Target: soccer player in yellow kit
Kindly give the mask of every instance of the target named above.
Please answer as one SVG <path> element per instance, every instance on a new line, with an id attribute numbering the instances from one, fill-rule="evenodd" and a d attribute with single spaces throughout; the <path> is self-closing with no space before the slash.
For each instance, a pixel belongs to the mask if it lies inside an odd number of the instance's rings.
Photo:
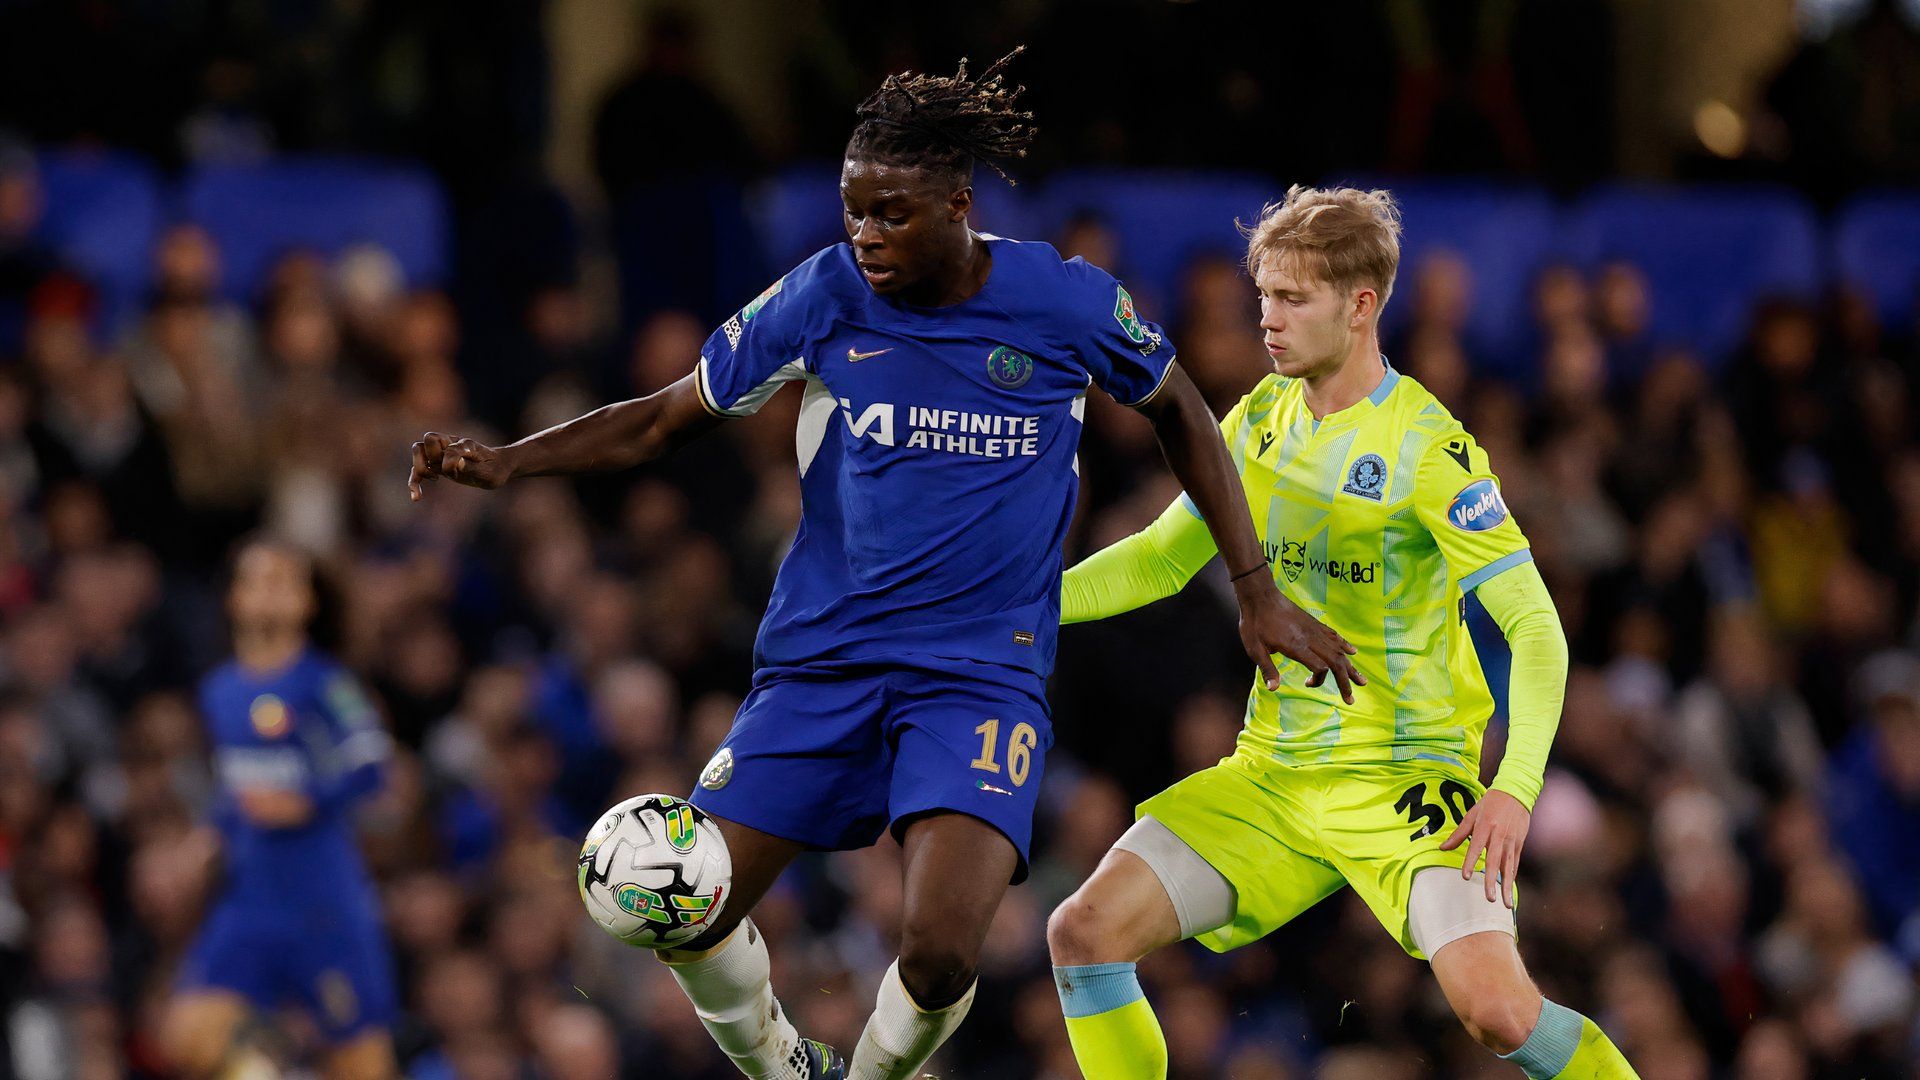
<path id="1" fill-rule="evenodd" d="M 1393 370 L 1378 349 L 1378 313 L 1390 295 L 1399 257 L 1399 216 L 1388 192 L 1294 188 L 1249 231 L 1248 265 L 1260 294 L 1261 327 L 1275 370 L 1230 412 L 1222 426 L 1271 567 L 1285 595 L 1359 647 L 1354 703 L 1304 681 L 1296 667 L 1253 687 L 1235 754 L 1142 803 L 1136 823 L 1049 921 L 1048 938 L 1072 1045 L 1087 1080 L 1157 1080 L 1167 1075 L 1165 1040 L 1133 972 L 1142 955 L 1190 937 L 1223 952 L 1263 937 L 1338 889 L 1350 885 L 1409 954 L 1427 959 L 1456 1013 L 1473 1037 L 1535 1078 L 1634 1077 L 1629 1064 L 1594 1022 L 1540 995 L 1516 951 L 1514 876 L 1563 700 L 1568 651 L 1556 611 L 1482 448 L 1428 390 Z M 1183 496 L 1146 529 L 1091 556 L 1064 575 L 1063 622 L 1104 618 L 1177 593 L 1216 553 L 1207 528 Z M 1482 735 L 1494 702 L 1464 622 L 1464 594 L 1475 591 L 1513 648 L 1508 750 L 1490 789 L 1478 782 Z"/>

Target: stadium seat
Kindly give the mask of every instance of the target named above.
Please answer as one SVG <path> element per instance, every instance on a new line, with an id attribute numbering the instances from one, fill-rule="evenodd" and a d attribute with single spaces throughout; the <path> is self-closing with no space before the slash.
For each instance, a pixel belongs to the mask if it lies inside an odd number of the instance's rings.
<path id="1" fill-rule="evenodd" d="M 1564 255 L 1559 243 L 1559 212 L 1547 194 L 1537 189 L 1467 181 L 1379 181 L 1368 185 L 1389 188 L 1401 207 L 1405 224 L 1398 285 L 1410 290 L 1423 260 L 1438 252 L 1450 252 L 1464 261 L 1473 274 L 1472 307 L 1465 330 L 1476 359 L 1507 372 L 1532 359 L 1521 354 L 1533 337 L 1530 298 L 1535 277 L 1551 260 Z M 1390 304 L 1384 314 L 1389 332 L 1412 315 L 1411 291 L 1398 304 Z"/>
<path id="2" fill-rule="evenodd" d="M 102 329 L 110 333 L 136 310 L 151 278 L 152 252 L 163 222 L 163 196 L 159 178 L 145 161 L 127 152 L 98 153 L 61 151 L 44 154 L 37 161 L 46 210 L 38 231 L 42 239 L 76 269 L 86 274 L 101 289 Z"/>
<path id="3" fill-rule="evenodd" d="M 839 214 L 838 167 L 835 163 L 813 162 L 790 167 L 754 186 L 748 200 L 749 215 L 768 255 L 781 272 L 805 260 L 819 250 L 846 237 Z"/>
<path id="4" fill-rule="evenodd" d="M 1915 302 L 1920 290 L 1920 191 L 1863 194 L 1844 205 L 1836 216 L 1833 239 L 1834 272 L 1840 283 L 1863 289 L 1871 298 L 1883 326 L 1896 335 L 1904 332 L 1920 314 Z"/>
<path id="5" fill-rule="evenodd" d="M 1617 186 L 1600 188 L 1576 205 L 1569 220 L 1568 241 L 1577 261 L 1590 268 L 1615 260 L 1631 261 L 1647 273 L 1653 298 L 1652 331 L 1657 344 L 1684 344 L 1699 350 L 1710 364 L 1722 360 L 1742 340 L 1753 305 L 1763 297 L 1782 296 L 1813 300 L 1823 283 L 1822 245 L 1814 212 L 1798 194 L 1770 187 L 1700 186 L 1684 188 Z"/>
<path id="6" fill-rule="evenodd" d="M 429 286 L 443 281 L 448 264 L 449 227 L 444 197 L 436 180 L 423 168 L 368 159 L 287 156 L 260 165 L 212 167 L 196 171 L 186 179 L 182 199 L 184 215 L 208 229 L 223 251 L 225 293 L 235 298 L 251 298 L 276 260 L 292 250 L 310 249 L 329 256 L 356 243 L 375 242 L 388 250 L 398 261 L 410 286 Z"/>
<path id="7" fill-rule="evenodd" d="M 1197 256 L 1216 253 L 1238 260 L 1245 243 L 1235 223 L 1256 221 L 1263 206 L 1285 192 L 1275 180 L 1257 174 L 1091 169 L 1065 171 L 1052 177 L 1041 192 L 1032 223 L 1040 229 L 1035 238 L 1051 240 L 1076 214 L 1094 213 L 1115 230 L 1121 245 L 1119 266 L 1105 268 L 1170 306 L 1167 313 L 1147 312 L 1158 321 L 1171 321 L 1180 298 L 1180 278 L 1185 267 Z"/>
<path id="8" fill-rule="evenodd" d="M 635 186 L 611 208 L 613 239 L 620 270 L 622 325 L 631 331 L 652 314 L 667 309 L 691 311 L 703 322 L 715 324 L 755 296 L 788 267 L 772 270 L 762 254 L 762 242 L 750 219 L 745 188 L 736 179 L 720 174 L 699 174 L 662 179 Z"/>

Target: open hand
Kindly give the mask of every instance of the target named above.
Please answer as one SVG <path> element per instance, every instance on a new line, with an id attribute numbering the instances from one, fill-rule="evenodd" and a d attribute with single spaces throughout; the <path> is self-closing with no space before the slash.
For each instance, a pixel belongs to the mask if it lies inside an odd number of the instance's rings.
<path id="1" fill-rule="evenodd" d="M 1366 685 L 1366 678 L 1355 668 L 1350 658 L 1358 650 L 1341 636 L 1280 595 L 1270 579 L 1256 576 L 1239 593 L 1241 616 L 1239 628 L 1244 649 L 1260 668 L 1268 690 L 1278 690 L 1281 681 L 1272 657 L 1277 653 L 1305 665 L 1311 673 L 1307 686 L 1321 686 L 1331 673 L 1346 703 L 1353 703 L 1352 685 Z"/>
<path id="2" fill-rule="evenodd" d="M 460 484 L 489 490 L 496 489 L 510 479 L 513 471 L 510 463 L 501 449 L 487 446 L 469 438 L 448 436 L 434 432 L 428 432 L 412 445 L 412 466 L 408 482 L 411 501 L 418 501 L 424 497 L 424 485 L 433 479 L 444 477 Z"/>
<path id="3" fill-rule="evenodd" d="M 1482 852 L 1486 859 L 1485 892 L 1488 902 L 1502 900 L 1508 908 L 1515 908 L 1517 900 L 1515 878 L 1521 853 L 1530 825 L 1530 812 L 1516 797 L 1496 789 L 1489 789 L 1481 800 L 1468 810 L 1456 828 L 1440 846 L 1442 850 L 1452 850 L 1464 841 L 1469 842 L 1461 875 L 1470 880 Z"/>

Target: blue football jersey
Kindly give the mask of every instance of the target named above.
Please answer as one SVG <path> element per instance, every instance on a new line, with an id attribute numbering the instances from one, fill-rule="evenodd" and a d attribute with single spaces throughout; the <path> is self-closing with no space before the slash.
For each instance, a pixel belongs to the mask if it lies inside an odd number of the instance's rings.
<path id="1" fill-rule="evenodd" d="M 349 671 L 310 648 L 280 672 L 255 673 L 232 660 L 203 678 L 199 703 L 213 743 L 221 797 L 216 813 L 225 844 L 226 898 L 268 911 L 299 911 L 320 905 L 361 902 L 369 888 L 349 815 L 355 801 L 378 788 L 391 744 L 370 701 Z M 314 814 L 305 824 L 289 828 L 263 828 L 241 814 L 236 793 L 249 789 L 296 790 L 313 800 Z"/>
<path id="2" fill-rule="evenodd" d="M 908 662 L 920 655 L 976 661 L 1046 676 L 1054 661 L 1064 540 L 1078 492 L 1076 455 L 1088 389 L 1097 387 L 1125 404 L 1143 403 L 1165 380 L 1176 352 L 1159 327 L 1143 320 L 1117 280 L 1079 258 L 1064 261 L 1050 245 L 986 237 L 993 259 L 988 280 L 975 296 L 949 307 L 922 308 L 873 293 L 857 269 L 850 244 L 835 245 L 809 259 L 724 323 L 705 343 L 696 373 L 703 402 L 717 416 L 752 414 L 787 380 L 805 383 L 796 436 L 803 500 L 802 524 L 780 571 L 756 644 L 756 664 L 763 667 L 838 661 Z"/>

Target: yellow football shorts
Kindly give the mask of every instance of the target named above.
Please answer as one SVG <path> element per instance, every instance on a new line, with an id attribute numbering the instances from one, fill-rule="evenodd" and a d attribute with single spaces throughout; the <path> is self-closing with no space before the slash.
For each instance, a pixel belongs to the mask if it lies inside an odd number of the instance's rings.
<path id="1" fill-rule="evenodd" d="M 1476 778 L 1455 767 L 1423 761 L 1381 765 L 1257 766 L 1237 756 L 1190 776 L 1140 804 L 1136 812 L 1157 819 L 1225 877 L 1236 891 L 1236 915 L 1227 925 L 1198 934 L 1196 940 L 1221 953 L 1266 936 L 1345 885 L 1351 885 L 1381 923 L 1412 956 L 1424 958 L 1409 932 L 1408 902 L 1415 873 L 1431 866 L 1462 867 L 1467 843 L 1445 852 L 1439 846 L 1485 791 Z"/>

